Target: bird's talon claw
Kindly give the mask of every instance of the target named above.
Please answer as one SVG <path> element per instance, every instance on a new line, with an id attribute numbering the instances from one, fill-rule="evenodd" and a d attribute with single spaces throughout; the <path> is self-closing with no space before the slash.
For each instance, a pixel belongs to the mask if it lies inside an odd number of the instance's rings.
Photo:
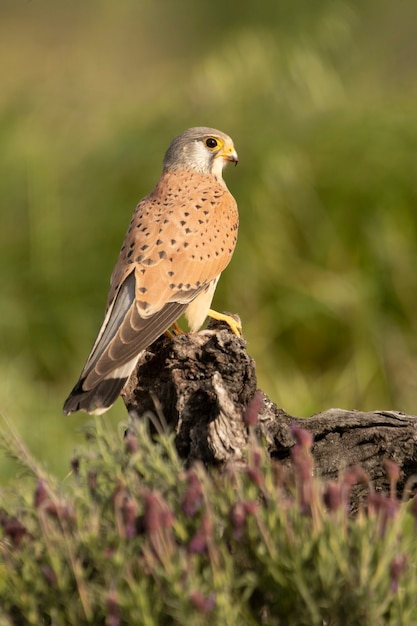
<path id="1" fill-rule="evenodd" d="M 225 314 L 209 309 L 208 316 L 218 321 L 222 321 L 228 324 L 231 330 L 237 337 L 242 338 L 242 323 L 230 315 Z"/>

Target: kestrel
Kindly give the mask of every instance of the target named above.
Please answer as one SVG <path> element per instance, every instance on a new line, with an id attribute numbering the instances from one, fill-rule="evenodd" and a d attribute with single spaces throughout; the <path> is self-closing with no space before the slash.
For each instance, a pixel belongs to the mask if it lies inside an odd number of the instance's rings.
<path id="1" fill-rule="evenodd" d="M 199 127 L 187 130 L 172 141 L 164 157 L 162 174 L 152 192 L 138 204 L 132 218 L 112 276 L 104 320 L 95 342 L 77 383 L 65 402 L 63 410 L 66 415 L 79 410 L 100 415 L 113 405 L 135 367 L 141 353 L 185 313 L 190 330 L 196 332 L 208 316 L 226 320 L 238 335 L 239 326 L 233 319 L 210 310 L 210 306 L 219 277 L 230 261 L 236 244 L 238 225 L 238 211 L 237 206 L 222 177 L 223 168 L 229 162 L 238 163 L 238 157 L 232 139 L 227 135 L 213 128 Z"/>

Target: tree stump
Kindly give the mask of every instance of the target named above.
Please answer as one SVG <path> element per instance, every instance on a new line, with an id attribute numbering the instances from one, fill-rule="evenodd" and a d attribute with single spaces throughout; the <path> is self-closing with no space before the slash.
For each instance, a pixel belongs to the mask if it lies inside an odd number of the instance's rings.
<path id="1" fill-rule="evenodd" d="M 366 412 L 333 408 L 306 418 L 293 417 L 275 405 L 257 386 L 254 360 L 247 353 L 245 339 L 236 337 L 225 323 L 212 321 L 206 330 L 195 333 L 179 334 L 172 339 L 163 336 L 142 353 L 140 360 L 123 393 L 124 401 L 131 417 L 136 418 L 148 415 L 156 428 L 175 429 L 177 449 L 180 455 L 189 462 L 198 459 L 207 464 L 220 466 L 229 463 L 244 464 L 251 430 L 266 442 L 271 459 L 278 460 L 284 468 L 291 468 L 291 449 L 295 444 L 291 426 L 295 425 L 309 431 L 314 437 L 312 452 L 315 463 L 315 472 L 325 480 L 337 480 L 340 473 L 349 468 L 360 465 L 370 478 L 376 491 L 387 491 L 390 485 L 384 469 L 384 460 L 396 461 L 402 474 L 397 488 L 401 494 L 407 479 L 417 473 L 417 418 L 400 412 L 382 410 Z M 353 496 L 357 507 L 366 487 L 357 486 Z"/>

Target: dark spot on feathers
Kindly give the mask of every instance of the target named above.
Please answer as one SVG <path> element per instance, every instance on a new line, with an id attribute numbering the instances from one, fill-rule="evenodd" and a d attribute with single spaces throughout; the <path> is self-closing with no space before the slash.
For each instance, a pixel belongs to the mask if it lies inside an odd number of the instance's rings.
<path id="1" fill-rule="evenodd" d="M 162 244 L 164 242 L 160 239 L 159 238 L 156 242 L 157 247 L 158 246 Z"/>
<path id="2" fill-rule="evenodd" d="M 166 252 L 164 251 L 159 251 L 158 255 L 160 259 L 163 259 L 167 257 Z"/>
<path id="3" fill-rule="evenodd" d="M 142 245 L 140 249 L 143 251 L 144 251 L 149 248 L 149 245 L 145 244 L 143 245 Z"/>
<path id="4" fill-rule="evenodd" d="M 141 287 L 137 290 L 142 294 L 145 294 L 147 292 L 147 288 L 145 287 Z"/>
<path id="5" fill-rule="evenodd" d="M 173 275 L 174 277 L 175 272 L 171 270 L 169 271 L 168 272 L 168 276 L 172 277 Z"/>
<path id="6" fill-rule="evenodd" d="M 171 239 L 170 241 L 171 245 L 175 245 L 176 244 L 176 240 L 175 239 Z"/>

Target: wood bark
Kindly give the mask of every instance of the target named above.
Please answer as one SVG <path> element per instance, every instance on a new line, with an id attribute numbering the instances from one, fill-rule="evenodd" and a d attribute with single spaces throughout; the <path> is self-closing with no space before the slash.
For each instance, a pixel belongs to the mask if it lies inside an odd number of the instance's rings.
<path id="1" fill-rule="evenodd" d="M 225 323 L 212 322 L 206 330 L 195 333 L 180 334 L 172 338 L 162 337 L 143 353 L 136 369 L 124 391 L 124 401 L 132 418 L 150 416 L 153 427 L 175 429 L 177 449 L 180 455 L 189 462 L 198 459 L 209 465 L 222 465 L 230 462 L 243 464 L 250 440 L 250 428 L 266 442 L 271 459 L 278 460 L 283 468 L 291 468 L 291 450 L 295 443 L 292 431 L 293 424 L 308 430 L 314 437 L 312 452 L 315 464 L 315 472 L 326 480 L 336 480 L 343 471 L 354 466 L 361 466 L 369 477 L 376 491 L 388 491 L 389 484 L 384 467 L 384 460 L 388 459 L 397 463 L 401 472 L 398 488 L 400 495 L 407 480 L 417 472 L 417 418 L 397 411 L 379 410 L 368 412 L 331 408 L 306 419 L 289 415 L 286 411 L 276 406 L 257 386 L 255 364 L 247 352 L 245 340 L 234 335 Z M 358 505 L 364 488 L 359 486 L 354 493 L 354 507 Z"/>

